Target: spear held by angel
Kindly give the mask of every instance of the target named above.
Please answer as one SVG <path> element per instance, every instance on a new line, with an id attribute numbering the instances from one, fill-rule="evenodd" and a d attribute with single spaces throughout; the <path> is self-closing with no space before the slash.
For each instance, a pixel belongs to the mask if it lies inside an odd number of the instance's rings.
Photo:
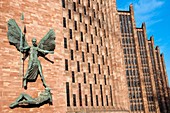
<path id="1" fill-rule="evenodd" d="M 10 44 L 15 46 L 19 52 L 20 51 L 23 55 L 24 53 L 23 62 L 29 55 L 28 68 L 25 75 L 23 77 L 23 85 L 24 89 L 27 89 L 27 82 L 36 81 L 38 74 L 39 74 L 43 83 L 44 87 L 48 87 L 47 86 L 43 75 L 42 68 L 40 61 L 38 59 L 39 55 L 40 56 L 44 58 L 52 63 L 54 62 L 50 60 L 45 56 L 48 54 L 52 54 L 54 53 L 55 45 L 55 33 L 53 29 L 50 29 L 48 33 L 42 38 L 38 45 L 37 46 L 36 40 L 37 42 L 36 38 L 33 38 L 32 41 L 32 46 L 29 46 L 25 38 L 25 35 L 21 30 L 17 24 L 14 19 L 10 19 L 8 22 L 8 29 L 7 36 Z M 22 41 L 21 39 L 22 37 Z"/>

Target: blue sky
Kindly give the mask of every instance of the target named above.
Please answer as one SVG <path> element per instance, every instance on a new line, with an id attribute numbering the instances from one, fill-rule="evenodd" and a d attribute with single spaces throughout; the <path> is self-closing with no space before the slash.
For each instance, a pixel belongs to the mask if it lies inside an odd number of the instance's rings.
<path id="1" fill-rule="evenodd" d="M 147 33 L 148 38 L 153 35 L 154 37 L 155 46 L 159 45 L 158 46 L 160 47 L 161 53 L 164 53 L 165 62 L 166 64 L 166 68 L 168 76 L 169 82 L 170 83 L 170 44 L 170 11 L 169 13 L 170 7 L 170 0 L 116 0 L 117 2 L 117 9 L 122 10 L 129 10 L 129 5 L 133 3 L 134 9 L 136 24 L 137 27 L 141 27 L 142 22 L 144 22 L 146 23 Z"/>

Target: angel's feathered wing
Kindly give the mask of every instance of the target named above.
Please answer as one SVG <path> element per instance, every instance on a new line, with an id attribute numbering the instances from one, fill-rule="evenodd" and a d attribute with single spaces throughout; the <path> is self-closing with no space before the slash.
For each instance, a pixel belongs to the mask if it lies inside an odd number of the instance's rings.
<path id="1" fill-rule="evenodd" d="M 43 50 L 54 51 L 55 47 L 55 37 L 56 39 L 55 33 L 53 29 L 50 29 L 48 33 L 42 38 L 38 45 L 38 49 L 39 48 Z M 40 53 L 39 56 L 44 56 L 48 54 L 46 54 Z"/>
<path id="2" fill-rule="evenodd" d="M 7 36 L 10 44 L 15 46 L 16 47 L 18 51 L 20 51 L 20 47 L 21 33 L 22 31 L 21 30 L 14 19 L 10 19 L 8 22 L 8 29 Z M 22 47 L 27 47 L 28 45 L 28 44 L 25 39 L 23 32 L 22 35 L 22 42 L 23 40 L 22 45 L 23 43 Z"/>

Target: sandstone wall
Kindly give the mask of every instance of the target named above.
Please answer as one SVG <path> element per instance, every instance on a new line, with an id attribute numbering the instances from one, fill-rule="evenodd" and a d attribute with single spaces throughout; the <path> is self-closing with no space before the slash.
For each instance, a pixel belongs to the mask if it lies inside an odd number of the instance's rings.
<path id="1" fill-rule="evenodd" d="M 64 71 L 62 67 L 64 67 L 63 52 L 63 47 L 62 24 L 62 8 L 61 1 L 57 0 L 52 0 L 48 1 L 44 0 L 4 0 L 0 2 L 0 61 L 0 112 L 3 113 L 41 113 L 65 113 L 65 87 L 64 83 L 65 79 L 63 76 Z M 30 46 L 31 44 L 31 39 L 36 36 L 38 43 L 44 35 L 48 32 L 50 28 L 54 28 L 56 35 L 56 47 L 55 51 L 53 55 L 47 55 L 48 58 L 54 61 L 54 64 L 49 63 L 49 62 L 42 58 L 40 58 L 44 74 L 45 79 L 48 86 L 50 87 L 53 94 L 53 103 L 52 107 L 47 104 L 38 108 L 19 108 L 11 109 L 8 107 L 19 95 L 19 94 L 24 92 L 34 97 L 38 97 L 38 92 L 45 90 L 39 76 L 37 81 L 33 83 L 28 83 L 28 89 L 24 90 L 22 87 L 22 75 L 20 75 L 20 54 L 15 47 L 9 44 L 7 37 L 7 21 L 11 18 L 15 19 L 20 27 L 21 25 L 20 16 L 23 11 L 25 16 L 25 20 L 24 22 L 27 28 L 26 38 Z M 27 66 L 27 60 L 24 67 L 26 72 Z"/>

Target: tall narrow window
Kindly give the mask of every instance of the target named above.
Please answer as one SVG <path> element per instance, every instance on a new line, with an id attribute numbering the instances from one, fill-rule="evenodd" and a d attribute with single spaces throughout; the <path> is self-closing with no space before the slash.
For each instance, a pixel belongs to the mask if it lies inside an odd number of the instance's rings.
<path id="1" fill-rule="evenodd" d="M 78 0 L 78 3 L 81 4 L 81 0 Z"/>
<path id="2" fill-rule="evenodd" d="M 92 25 L 92 17 L 90 15 L 90 25 Z"/>
<path id="3" fill-rule="evenodd" d="M 101 29 L 101 22 L 99 18 L 99 26 Z"/>
<path id="4" fill-rule="evenodd" d="M 103 54 L 102 57 L 103 65 L 105 65 L 104 58 Z"/>
<path id="5" fill-rule="evenodd" d="M 75 83 L 75 75 L 73 70 L 72 73 L 72 83 Z"/>
<path id="6" fill-rule="evenodd" d="M 131 87 L 130 81 L 128 81 L 128 87 Z"/>
<path id="7" fill-rule="evenodd" d="M 104 106 L 103 98 L 102 85 L 100 85 L 101 98 L 102 106 Z"/>
<path id="8" fill-rule="evenodd" d="M 79 101 L 81 107 L 82 105 L 82 98 L 81 87 L 81 83 L 79 83 Z"/>
<path id="9" fill-rule="evenodd" d="M 93 35 L 91 33 L 91 42 L 93 45 Z"/>
<path id="10" fill-rule="evenodd" d="M 65 0 L 62 0 L 62 7 L 65 8 Z"/>
<path id="11" fill-rule="evenodd" d="M 101 40 L 101 47 L 103 45 L 102 42 L 102 37 L 100 38 Z"/>
<path id="12" fill-rule="evenodd" d="M 97 49 L 97 54 L 99 54 L 99 50 L 98 45 L 96 45 Z"/>
<path id="13" fill-rule="evenodd" d="M 76 3 L 74 1 L 73 4 L 74 11 L 76 11 Z"/>
<path id="14" fill-rule="evenodd" d="M 88 0 L 88 7 L 90 7 L 90 0 Z"/>
<path id="15" fill-rule="evenodd" d="M 84 13 L 86 16 L 86 6 L 84 6 Z"/>
<path id="16" fill-rule="evenodd" d="M 85 30 L 87 34 L 88 31 L 87 24 L 85 24 Z"/>
<path id="17" fill-rule="evenodd" d="M 90 90 L 91 102 L 91 106 L 93 106 L 93 97 L 92 88 L 92 84 L 90 84 Z"/>
<path id="18" fill-rule="evenodd" d="M 106 31 L 104 29 L 104 36 L 106 39 Z"/>
<path id="19" fill-rule="evenodd" d="M 67 48 L 67 38 L 64 37 L 64 48 Z"/>
<path id="20" fill-rule="evenodd" d="M 106 76 L 107 75 L 104 75 L 104 79 L 105 85 L 107 85 Z"/>
<path id="21" fill-rule="evenodd" d="M 78 47 L 79 49 L 78 45 L 78 41 L 76 39 L 76 50 L 79 50 Z"/>
<path id="22" fill-rule="evenodd" d="M 95 58 L 94 54 L 92 54 L 93 62 L 94 64 L 95 62 Z"/>
<path id="23" fill-rule="evenodd" d="M 89 54 L 89 44 L 87 42 L 87 51 Z"/>
<path id="24" fill-rule="evenodd" d="M 108 75 L 110 75 L 110 69 L 108 65 Z"/>
<path id="25" fill-rule="evenodd" d="M 82 43 L 83 41 L 83 32 L 80 32 L 81 38 Z"/>
<path id="26" fill-rule="evenodd" d="M 82 15 L 83 14 L 79 13 L 80 18 L 80 22 L 82 22 Z"/>
<path id="27" fill-rule="evenodd" d="M 106 95 L 106 105 L 109 106 L 108 99 L 108 95 Z"/>
<path id="28" fill-rule="evenodd" d="M 85 94 L 85 106 L 88 106 L 87 94 L 86 96 Z"/>
<path id="29" fill-rule="evenodd" d="M 96 12 L 94 8 L 93 10 L 94 14 L 94 18 L 96 18 L 96 13 L 94 12 Z"/>
<path id="30" fill-rule="evenodd" d="M 77 29 L 77 21 L 74 21 L 75 29 L 76 31 Z"/>
<path id="31" fill-rule="evenodd" d="M 97 83 L 97 81 L 96 74 L 94 74 L 94 79 L 96 85 Z"/>
<path id="32" fill-rule="evenodd" d="M 63 27 L 66 27 L 66 19 L 67 18 L 63 17 Z"/>
<path id="33" fill-rule="evenodd" d="M 70 50 L 71 56 L 71 60 L 74 60 L 73 50 L 72 49 Z"/>
<path id="34" fill-rule="evenodd" d="M 100 4 L 102 4 L 102 0 L 100 0 Z"/>
<path id="35" fill-rule="evenodd" d="M 97 10 L 99 10 L 99 3 L 97 3 Z"/>
<path id="36" fill-rule="evenodd" d="M 127 52 L 125 47 L 124 52 L 125 55 Z"/>
<path id="37" fill-rule="evenodd" d="M 112 88 L 110 84 L 110 92 L 111 104 L 113 107 L 113 103 L 112 92 Z"/>
<path id="38" fill-rule="evenodd" d="M 126 43 L 125 42 L 124 38 L 122 38 L 122 44 Z"/>
<path id="39" fill-rule="evenodd" d="M 96 106 L 99 106 L 98 99 L 98 95 L 96 95 Z"/>
<path id="40" fill-rule="evenodd" d="M 70 106 L 70 95 L 69 86 L 69 82 L 66 82 L 66 94 L 67 102 L 67 106 Z"/>
<path id="41" fill-rule="evenodd" d="M 91 73 L 90 64 L 91 63 L 88 63 L 88 67 L 89 73 Z"/>
<path id="42" fill-rule="evenodd" d="M 68 13 L 69 19 L 71 19 L 71 10 L 69 8 Z"/>
<path id="43" fill-rule="evenodd" d="M 108 57 L 108 51 L 106 46 L 106 54 Z"/>
<path id="44" fill-rule="evenodd" d="M 69 60 L 65 59 L 65 70 L 68 71 L 68 61 Z"/>
<path id="45" fill-rule="evenodd" d="M 78 60 L 77 63 L 77 72 L 80 72 L 80 65 Z"/>
<path id="46" fill-rule="evenodd" d="M 70 37 L 71 40 L 72 38 L 72 29 L 69 29 Z"/>
<path id="47" fill-rule="evenodd" d="M 104 14 L 102 12 L 102 18 L 104 22 Z"/>
<path id="48" fill-rule="evenodd" d="M 73 106 L 76 106 L 76 94 L 73 94 Z"/>
<path id="49" fill-rule="evenodd" d="M 123 25 L 124 25 L 122 21 L 122 15 L 119 16 L 120 23 L 121 25 L 120 24 L 121 29 L 121 33 L 123 33 Z"/>
<path id="50" fill-rule="evenodd" d="M 98 66 L 99 74 L 101 74 L 100 65 L 99 63 Z"/>
<path id="51" fill-rule="evenodd" d="M 130 110 L 133 111 L 133 105 L 130 105 Z"/>
<path id="52" fill-rule="evenodd" d="M 84 74 L 84 82 L 86 85 L 86 73 L 82 73 Z"/>
<path id="53" fill-rule="evenodd" d="M 97 28 L 95 26 L 95 33 L 97 37 Z"/>
<path id="54" fill-rule="evenodd" d="M 85 62 L 84 53 L 83 51 L 82 54 L 82 61 Z"/>
<path id="55" fill-rule="evenodd" d="M 126 75 L 129 76 L 129 70 L 126 70 Z"/>

